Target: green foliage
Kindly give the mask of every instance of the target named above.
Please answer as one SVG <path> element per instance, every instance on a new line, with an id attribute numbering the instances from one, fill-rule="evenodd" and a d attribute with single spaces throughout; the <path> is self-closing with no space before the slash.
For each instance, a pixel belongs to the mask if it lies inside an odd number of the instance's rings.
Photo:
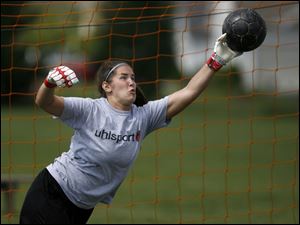
<path id="1" fill-rule="evenodd" d="M 31 93 L 35 91 L 36 81 L 44 78 L 50 68 L 59 64 L 78 64 L 84 67 L 83 71 L 75 71 L 91 81 L 101 62 L 108 59 L 121 59 L 130 63 L 138 76 L 138 81 L 152 81 L 158 78 L 177 77 L 178 72 L 174 70 L 166 72 L 166 68 L 176 68 L 172 58 L 159 56 L 163 54 L 172 54 L 171 38 L 172 32 L 167 32 L 171 26 L 171 20 L 161 21 L 159 16 L 167 11 L 162 7 L 167 2 L 107 2 L 94 2 L 96 10 L 94 15 L 88 21 L 83 19 L 88 15 L 82 13 L 76 4 L 56 2 L 52 4 L 31 4 L 21 7 L 12 7 L 6 6 L 1 8 L 2 12 L 6 14 L 17 15 L 21 13 L 25 15 L 18 20 L 6 17 L 1 21 L 2 25 L 11 25 L 17 23 L 18 27 L 1 30 L 2 44 L 8 44 L 1 49 L 1 67 L 4 71 L 1 77 L 1 90 L 3 103 L 29 103 L 23 101 L 23 93 Z M 149 8 L 141 13 L 136 7 L 143 8 L 146 4 Z M 17 93 L 13 98 L 7 99 L 7 96 L 13 92 Z M 129 10 L 113 10 L 123 8 Z M 139 19 L 142 15 L 144 19 Z M 167 10 L 171 13 L 172 9 Z M 153 91 L 150 95 L 154 95 Z"/>

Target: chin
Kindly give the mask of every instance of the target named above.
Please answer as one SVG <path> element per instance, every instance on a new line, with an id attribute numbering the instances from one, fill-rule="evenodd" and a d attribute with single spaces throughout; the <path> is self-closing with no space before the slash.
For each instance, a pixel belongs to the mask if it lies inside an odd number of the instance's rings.
<path id="1" fill-rule="evenodd" d="M 130 100 L 130 104 L 134 104 L 135 100 L 135 98 L 132 100 Z"/>
<path id="2" fill-rule="evenodd" d="M 126 99 L 128 100 L 124 101 L 124 105 L 126 105 L 130 106 L 130 105 L 134 104 L 136 98 L 134 97 L 135 98 Z"/>
<path id="3" fill-rule="evenodd" d="M 135 102 L 136 98 L 136 96 L 132 96 L 134 97 L 131 97 L 129 101 L 130 101 L 131 105 L 132 104 Z"/>

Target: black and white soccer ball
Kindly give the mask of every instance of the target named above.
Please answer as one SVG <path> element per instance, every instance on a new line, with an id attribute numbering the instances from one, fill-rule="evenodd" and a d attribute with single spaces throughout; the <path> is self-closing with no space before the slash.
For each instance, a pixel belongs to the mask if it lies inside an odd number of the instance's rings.
<path id="1" fill-rule="evenodd" d="M 250 51 L 255 49 L 261 45 L 265 39 L 267 31 L 265 21 L 256 11 L 252 9 L 247 8 L 245 9 L 241 9 L 231 12 L 225 19 L 222 28 L 222 34 L 227 33 L 226 37 L 226 41 L 228 45 L 232 50 L 240 52 L 245 52 Z"/>

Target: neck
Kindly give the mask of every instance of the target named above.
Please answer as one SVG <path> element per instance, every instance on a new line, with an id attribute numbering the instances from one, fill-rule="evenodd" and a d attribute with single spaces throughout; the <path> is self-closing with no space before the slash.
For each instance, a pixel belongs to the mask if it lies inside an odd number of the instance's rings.
<path id="1" fill-rule="evenodd" d="M 107 97 L 107 99 L 110 105 L 114 108 L 121 111 L 130 111 L 131 109 L 131 104 L 127 105 L 121 103 L 117 101 L 115 101 L 117 100 L 111 97 Z"/>

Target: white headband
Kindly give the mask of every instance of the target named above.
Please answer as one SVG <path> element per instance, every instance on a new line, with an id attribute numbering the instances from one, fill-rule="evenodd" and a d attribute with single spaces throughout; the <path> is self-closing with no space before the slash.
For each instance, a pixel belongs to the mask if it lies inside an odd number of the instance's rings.
<path id="1" fill-rule="evenodd" d="M 107 80 L 113 71 L 120 66 L 125 65 L 127 65 L 127 63 L 120 63 L 116 65 L 108 72 L 108 73 L 104 81 L 108 81 Z"/>

